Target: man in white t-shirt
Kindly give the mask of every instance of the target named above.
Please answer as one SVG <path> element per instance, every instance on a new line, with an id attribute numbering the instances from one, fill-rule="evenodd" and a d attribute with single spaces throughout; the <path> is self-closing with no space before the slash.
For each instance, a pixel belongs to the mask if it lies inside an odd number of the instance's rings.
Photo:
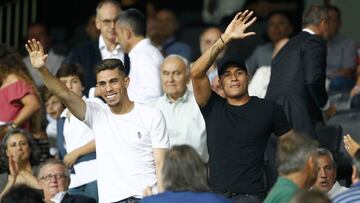
<path id="1" fill-rule="evenodd" d="M 40 43 L 34 39 L 25 45 L 30 57 L 33 67 L 37 69 L 48 89 L 60 98 L 67 108 L 80 120 L 84 121 L 93 131 L 95 135 L 98 166 L 98 189 L 100 202 L 139 202 L 142 195 L 142 190 L 147 186 L 155 186 L 159 179 L 158 174 L 164 154 L 169 145 L 169 140 L 164 119 L 160 111 L 135 102 L 131 102 L 127 94 L 127 90 L 130 80 L 123 71 L 124 69 L 122 62 L 118 59 L 106 59 L 99 63 L 96 68 L 97 84 L 101 97 L 106 101 L 107 106 L 89 101 L 85 101 L 79 96 L 69 90 L 46 69 L 45 64 L 46 56 Z"/>
<path id="2" fill-rule="evenodd" d="M 130 99 L 136 102 L 142 103 L 146 103 L 158 97 L 162 94 L 160 78 L 160 67 L 163 60 L 163 57 L 159 50 L 151 44 L 150 40 L 145 38 L 146 24 L 146 20 L 143 14 L 139 11 L 135 9 L 129 9 L 120 13 L 117 20 L 115 29 L 117 34 L 117 41 L 123 49 L 125 54 L 124 61 L 125 72 L 129 74 L 130 82 L 128 89 L 128 94 Z M 126 59 L 127 55 L 129 59 Z"/>

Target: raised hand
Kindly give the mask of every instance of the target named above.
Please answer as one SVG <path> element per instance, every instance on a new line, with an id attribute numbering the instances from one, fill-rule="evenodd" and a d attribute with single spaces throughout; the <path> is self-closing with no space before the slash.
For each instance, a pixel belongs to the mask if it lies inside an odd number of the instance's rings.
<path id="1" fill-rule="evenodd" d="M 44 51 L 43 47 L 40 42 L 35 40 L 36 39 L 31 39 L 33 40 L 28 40 L 28 43 L 24 45 L 26 49 L 29 54 L 31 63 L 33 67 L 38 69 L 44 67 L 46 60 L 46 59 L 48 55 L 44 53 Z"/>
<path id="2" fill-rule="evenodd" d="M 354 155 L 357 151 L 358 150 L 360 149 L 360 145 L 348 134 L 344 137 L 343 143 L 344 141 L 344 146 L 347 152 L 352 156 L 354 156 Z"/>
<path id="3" fill-rule="evenodd" d="M 230 39 L 242 39 L 252 35 L 254 35 L 257 33 L 253 32 L 245 32 L 247 28 L 253 24 L 256 20 L 258 18 L 252 16 L 254 12 L 246 10 L 247 11 L 237 13 L 233 20 L 231 22 L 227 27 L 224 33 Z"/>

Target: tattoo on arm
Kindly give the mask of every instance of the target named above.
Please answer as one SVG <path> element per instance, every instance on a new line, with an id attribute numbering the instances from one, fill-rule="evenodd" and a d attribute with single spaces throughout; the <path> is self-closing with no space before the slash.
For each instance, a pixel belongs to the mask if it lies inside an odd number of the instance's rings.
<path id="1" fill-rule="evenodd" d="M 222 50 L 224 48 L 220 45 L 219 47 L 219 45 L 215 45 L 211 50 L 210 57 L 208 59 L 207 63 L 207 67 L 210 67 L 214 62 L 216 58 Z"/>

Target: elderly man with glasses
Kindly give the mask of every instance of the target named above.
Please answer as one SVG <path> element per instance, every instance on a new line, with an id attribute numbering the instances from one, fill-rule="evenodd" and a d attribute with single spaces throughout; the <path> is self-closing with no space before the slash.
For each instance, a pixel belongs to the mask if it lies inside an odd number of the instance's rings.
<path id="1" fill-rule="evenodd" d="M 96 203 L 96 200 L 85 196 L 77 195 L 73 195 L 67 194 L 68 187 L 70 183 L 70 177 L 67 168 L 63 162 L 59 160 L 53 159 L 49 159 L 41 165 L 39 170 L 38 177 L 39 184 L 43 192 L 44 198 L 44 202 L 48 203 L 52 202 L 57 203 L 68 203 L 72 202 L 83 203 Z"/>

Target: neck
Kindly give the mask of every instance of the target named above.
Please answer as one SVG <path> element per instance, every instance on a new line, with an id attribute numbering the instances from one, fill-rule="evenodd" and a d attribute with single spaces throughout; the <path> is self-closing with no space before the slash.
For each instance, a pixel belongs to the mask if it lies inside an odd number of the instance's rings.
<path id="1" fill-rule="evenodd" d="M 288 175 L 286 175 L 282 176 L 290 180 L 298 186 L 303 189 L 308 189 L 309 187 L 308 182 L 308 178 L 304 172 L 302 171 L 297 171 L 299 172 L 295 172 Z"/>
<path id="2" fill-rule="evenodd" d="M 231 98 L 227 97 L 227 102 L 232 105 L 236 106 L 240 106 L 245 104 L 248 103 L 249 99 L 250 101 L 250 97 L 247 92 L 246 94 L 239 97 Z"/>
<path id="3" fill-rule="evenodd" d="M 314 32 L 316 35 L 323 36 L 323 34 L 320 29 L 319 26 L 313 25 L 308 25 L 303 28 L 305 28 L 310 30 Z"/>
<path id="4" fill-rule="evenodd" d="M 130 101 L 127 96 L 125 99 L 124 97 L 124 101 L 123 101 L 116 106 L 114 107 L 110 107 L 112 113 L 119 115 L 125 114 L 131 111 L 134 107 L 134 102 Z"/>
<path id="5" fill-rule="evenodd" d="M 127 52 L 128 53 L 142 40 L 145 38 L 142 36 L 134 36 L 133 38 L 129 40 L 129 46 Z"/>
<path id="6" fill-rule="evenodd" d="M 109 51 L 113 51 L 115 48 L 117 44 L 114 38 L 114 40 L 108 40 L 103 37 L 104 43 L 105 41 L 106 49 Z"/>

